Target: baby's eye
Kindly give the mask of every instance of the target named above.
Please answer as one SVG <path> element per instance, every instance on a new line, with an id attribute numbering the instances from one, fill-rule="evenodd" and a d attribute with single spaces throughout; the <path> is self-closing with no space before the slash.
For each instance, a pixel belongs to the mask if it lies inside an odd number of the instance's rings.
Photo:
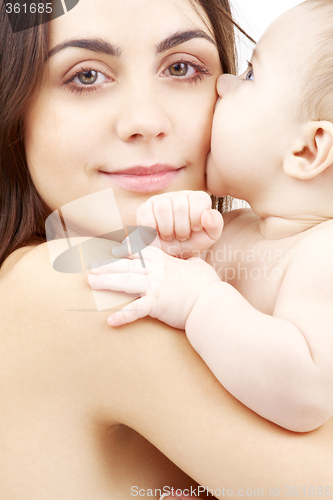
<path id="1" fill-rule="evenodd" d="M 254 80 L 254 75 L 253 68 L 251 68 L 247 73 L 245 79 L 248 80 Z"/>

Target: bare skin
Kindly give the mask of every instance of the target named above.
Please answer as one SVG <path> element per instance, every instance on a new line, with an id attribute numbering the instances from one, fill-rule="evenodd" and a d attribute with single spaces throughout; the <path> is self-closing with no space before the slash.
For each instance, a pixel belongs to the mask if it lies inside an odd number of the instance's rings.
<path id="1" fill-rule="evenodd" d="M 119 353 L 125 346 L 117 334 L 113 339 L 100 314 L 96 310 L 92 295 L 83 283 L 83 277 L 56 274 L 49 265 L 46 245 L 36 248 L 20 249 L 9 257 L 1 270 L 0 279 L 2 339 L 1 373 L 2 377 L 1 400 L 7 404 L 1 420 L 1 450 L 0 494 L 1 498 L 50 499 L 129 499 L 132 485 L 137 485 L 140 489 L 161 488 L 165 485 L 186 488 L 196 484 L 147 441 L 133 430 L 121 424 L 118 415 L 121 391 L 125 402 L 127 389 L 120 389 L 117 373 L 121 375 L 121 366 L 127 364 L 126 353 L 121 361 Z M 46 294 L 39 288 L 38 279 L 45 272 L 55 287 L 61 283 L 73 292 L 61 298 L 57 293 Z M 108 376 L 115 381 L 109 385 L 109 397 L 105 391 Z M 129 374 L 124 374 L 123 384 L 130 383 Z M 103 359 L 103 351 L 108 353 L 109 360 Z M 56 310 L 60 305 L 63 315 Z M 33 281 L 29 284 L 28 273 Z M 12 322 L 13 315 L 19 320 Z M 116 384 L 119 390 L 114 392 Z"/>
<path id="2" fill-rule="evenodd" d="M 248 201 L 253 211 L 242 211 L 226 216 L 223 235 L 209 251 L 209 261 L 218 274 L 200 259 L 184 261 L 166 255 L 162 268 L 165 274 L 159 286 L 149 288 L 140 263 L 129 259 L 126 268 L 123 262 L 110 265 L 109 274 L 88 278 L 93 286 L 141 293 L 142 297 L 132 306 L 110 317 L 109 325 L 116 326 L 148 314 L 174 327 L 185 329 L 188 339 L 226 389 L 244 404 L 265 418 L 292 431 L 307 432 L 319 427 L 333 415 L 333 313 L 332 306 L 333 284 L 332 251 L 333 116 L 316 113 L 316 120 L 308 105 L 300 112 L 304 102 L 302 90 L 306 82 L 304 67 L 310 75 L 317 66 L 318 55 L 312 57 L 314 48 L 323 36 L 322 25 L 333 9 L 330 3 L 320 3 L 322 9 L 314 8 L 314 2 L 304 2 L 275 21 L 256 46 L 251 63 L 242 76 L 221 75 L 216 84 L 220 99 L 215 109 L 212 132 L 212 145 L 207 167 L 207 184 L 212 193 L 219 196 L 227 194 Z M 197 254 L 204 248 L 197 243 L 201 232 L 195 232 L 196 216 L 193 221 L 191 195 L 185 192 L 182 203 L 178 198 L 181 193 L 168 193 L 150 199 L 139 212 L 146 215 L 147 223 L 158 229 L 161 238 L 173 244 L 172 238 L 190 254 L 191 247 Z M 157 249 L 150 259 L 148 273 L 154 273 Z M 323 46 L 320 61 L 331 56 L 331 52 Z M 203 203 L 201 209 L 202 217 L 209 216 L 208 206 Z M 332 105 L 332 95 L 327 87 L 326 101 Z M 320 89 L 315 84 L 312 89 L 313 97 Z"/>
<path id="3" fill-rule="evenodd" d="M 215 257 L 214 267 L 221 278 L 229 283 L 244 296 L 248 302 L 261 312 L 270 315 L 274 314 L 278 296 L 287 271 L 305 250 L 317 252 L 321 245 L 318 240 L 330 234 L 332 226 L 332 221 L 315 225 L 306 231 L 300 231 L 285 238 L 273 239 L 265 239 L 259 230 L 260 218 L 248 209 L 242 209 L 230 213 L 226 216 L 223 236 L 215 245 L 214 249 Z M 309 250 L 307 246 L 311 244 L 313 248 Z"/>
<path id="4" fill-rule="evenodd" d="M 160 488 L 168 484 L 178 488 L 187 488 L 191 481 L 156 448 L 197 481 L 213 488 L 263 488 L 264 497 L 269 498 L 269 486 L 293 486 L 304 487 L 329 485 L 333 453 L 327 443 L 332 442 L 333 426 L 331 421 L 313 433 L 302 435 L 290 433 L 262 419 L 244 407 L 223 389 L 191 347 L 182 333 L 150 319 L 113 331 L 106 323 L 107 311 L 98 314 L 85 276 L 56 273 L 51 267 L 46 245 L 17 251 L 8 258 L 0 272 L 1 375 L 2 379 L 0 399 L 3 404 L 0 432 L 0 498 L 13 500 L 79 500 L 129 499 L 131 486 L 136 484 L 141 488 Z M 92 57 L 94 65 L 83 69 L 101 72 L 110 64 L 110 58 L 97 56 L 84 52 L 83 56 L 76 52 L 60 52 L 54 55 L 51 85 L 45 85 L 39 101 L 26 118 L 26 145 L 34 179 L 44 199 L 54 208 L 74 199 L 106 187 L 103 171 L 139 165 L 143 158 L 148 166 L 155 162 L 182 168 L 188 179 L 172 189 L 203 187 L 202 169 L 209 142 L 209 134 L 201 134 L 210 123 L 215 97 L 215 78 L 221 72 L 216 50 L 209 40 L 197 40 L 183 49 L 194 57 L 199 50 L 213 78 L 202 79 L 202 94 L 198 95 L 199 84 L 168 93 L 167 100 L 154 83 L 168 90 L 164 77 L 174 58 L 156 74 L 161 62 L 155 55 L 155 46 L 174 32 L 197 28 L 201 20 L 189 12 L 177 22 L 180 2 L 164 32 L 156 21 L 165 19 L 165 12 L 174 2 L 165 2 L 163 14 L 147 21 L 147 15 L 131 7 L 155 6 L 155 2 L 130 2 L 133 23 L 123 16 L 123 2 L 104 1 L 91 15 L 92 3 L 81 0 L 73 15 L 69 13 L 55 21 L 51 48 L 71 37 L 82 37 L 86 20 L 96 39 L 103 37 L 124 48 L 123 57 L 130 53 L 130 71 L 124 72 L 134 84 L 131 93 L 123 86 L 124 105 L 130 97 L 138 101 L 119 109 L 120 116 L 110 112 L 120 100 L 107 91 L 94 94 L 94 102 L 67 91 L 73 68 Z M 187 113 L 173 113 L 183 146 L 188 138 L 191 147 L 170 157 L 180 137 L 170 135 L 170 117 L 156 113 L 156 102 L 166 104 L 178 96 L 177 106 L 195 103 L 189 121 Z M 152 134 L 151 122 L 155 137 L 169 137 L 170 142 L 150 158 Z M 135 37 L 120 25 L 121 18 L 132 34 L 135 25 L 149 45 L 148 57 Z M 114 122 L 101 118 L 102 114 L 122 125 L 117 131 L 121 147 L 114 154 L 116 143 L 111 142 L 109 134 L 116 129 Z M 128 193 L 123 194 L 123 203 L 132 213 L 143 200 L 137 195 L 135 204 L 128 204 Z M 142 59 L 138 59 L 128 42 L 140 49 Z M 152 92 L 148 93 L 145 75 L 149 75 Z M 152 37 L 146 36 L 149 25 L 155 29 Z M 196 128 L 184 132 L 186 123 Z M 156 100 L 147 102 L 145 98 L 152 95 Z M 103 6 L 112 12 L 107 18 Z M 116 6 L 122 16 L 115 18 Z M 133 151 L 134 141 L 141 152 Z M 147 149 L 136 138 L 144 139 Z M 111 40 L 110 33 L 120 35 Z M 313 498 L 307 489 L 305 497 Z M 194 146 L 199 144 L 199 156 Z M 139 21 L 146 23 L 142 30 Z"/>
<path id="5" fill-rule="evenodd" d="M 14 499 L 129 499 L 132 484 L 144 488 L 161 488 L 167 484 L 181 488 L 187 488 L 191 481 L 136 432 L 140 433 L 181 468 L 199 482 L 212 488 L 263 488 L 263 498 L 269 498 L 269 488 L 279 486 L 281 492 L 287 487 L 330 486 L 331 473 L 333 426 L 332 420 L 316 431 L 306 434 L 294 434 L 264 420 L 246 408 L 223 389 L 191 347 L 183 334 L 152 319 L 146 319 L 120 329 L 111 329 L 106 322 L 107 312 L 97 313 L 85 276 L 55 273 L 50 265 L 46 245 L 41 246 L 20 250 L 7 259 L 0 273 L 1 321 L 2 328 L 1 399 L 6 404 L 1 421 L 1 497 Z M 306 488 L 305 498 L 313 498 Z"/>

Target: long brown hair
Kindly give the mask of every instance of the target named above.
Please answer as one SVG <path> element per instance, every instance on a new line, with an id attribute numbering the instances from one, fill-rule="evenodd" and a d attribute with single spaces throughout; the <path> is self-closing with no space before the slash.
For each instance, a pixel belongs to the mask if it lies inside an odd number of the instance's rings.
<path id="1" fill-rule="evenodd" d="M 25 113 L 30 102 L 38 90 L 46 59 L 47 49 L 47 24 L 42 24 L 33 28 L 13 33 L 6 11 L 5 0 L 0 0 L 0 35 L 1 39 L 0 54 L 0 239 L 0 266 L 14 250 L 26 245 L 32 238 L 43 238 L 45 234 L 44 223 L 48 213 L 47 209 L 37 192 L 31 179 L 27 166 L 23 141 L 23 124 Z"/>
<path id="2" fill-rule="evenodd" d="M 48 28 L 47 23 L 13 34 L 6 11 L 5 0 L 0 0 L 0 168 L 0 266 L 13 251 L 28 244 L 32 240 L 45 240 L 45 220 L 50 212 L 35 188 L 28 170 L 23 141 L 24 117 L 29 104 L 38 93 L 47 56 L 47 42 Z M 192 4 L 200 4 L 206 12 L 211 23 L 217 44 L 223 72 L 235 73 L 235 47 L 234 32 L 229 0 L 191 0 Z M 37 16 L 41 15 L 36 12 L 36 23 L 38 23 Z"/>

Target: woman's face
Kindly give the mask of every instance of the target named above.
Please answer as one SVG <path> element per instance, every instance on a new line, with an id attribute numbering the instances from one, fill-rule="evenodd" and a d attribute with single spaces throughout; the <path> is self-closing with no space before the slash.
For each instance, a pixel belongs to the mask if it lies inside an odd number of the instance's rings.
<path id="1" fill-rule="evenodd" d="M 49 55 L 42 89 L 28 111 L 25 123 L 25 145 L 29 169 L 38 192 L 53 211 L 72 200 L 112 187 L 124 224 L 133 223 L 136 208 L 152 194 L 183 189 L 205 189 L 204 176 L 206 157 L 210 147 L 211 122 L 216 98 L 215 83 L 221 71 L 217 48 L 212 35 L 201 17 L 188 0 L 81 0 L 79 4 L 67 14 L 49 23 Z M 205 17 L 204 11 L 198 5 L 198 12 Z"/>

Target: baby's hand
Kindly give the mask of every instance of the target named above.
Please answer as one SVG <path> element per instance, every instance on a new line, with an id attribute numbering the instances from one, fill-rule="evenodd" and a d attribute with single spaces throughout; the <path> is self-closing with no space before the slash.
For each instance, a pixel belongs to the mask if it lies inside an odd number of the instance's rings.
<path id="1" fill-rule="evenodd" d="M 209 248 L 220 238 L 223 226 L 223 221 L 222 216 L 218 211 L 211 208 L 211 199 L 209 195 L 202 191 L 178 191 L 154 196 L 141 205 L 137 212 L 137 225 L 142 226 L 147 226 L 157 230 L 159 237 L 159 243 L 163 251 L 176 257 L 187 258 L 198 255 Z"/>
<path id="2" fill-rule="evenodd" d="M 187 260 L 179 259 L 166 254 L 160 249 L 150 246 L 138 254 L 131 256 L 92 270 L 93 274 L 88 277 L 89 286 L 96 290 L 112 290 L 130 293 L 139 293 L 141 297 L 109 317 L 108 321 L 111 326 L 118 326 L 135 321 L 148 315 L 179 329 L 184 329 L 188 317 L 199 295 L 207 286 L 220 280 L 214 269 L 200 258 L 191 258 Z M 145 261 L 143 266 L 142 257 Z"/>

